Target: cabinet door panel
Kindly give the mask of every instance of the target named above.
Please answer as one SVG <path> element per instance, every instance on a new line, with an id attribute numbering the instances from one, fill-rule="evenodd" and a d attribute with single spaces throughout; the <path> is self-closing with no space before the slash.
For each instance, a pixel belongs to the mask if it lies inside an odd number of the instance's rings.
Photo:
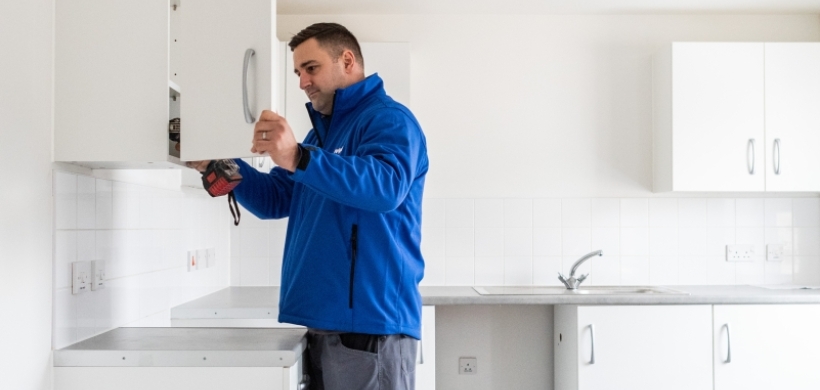
<path id="1" fill-rule="evenodd" d="M 673 186 L 675 191 L 761 191 L 765 190 L 764 173 L 764 43 L 674 43 L 673 48 L 672 105 L 673 113 Z M 754 139 L 754 148 L 749 147 L 749 139 Z M 749 167 L 754 164 L 754 174 L 749 174 Z"/>
<path id="2" fill-rule="evenodd" d="M 766 50 L 766 162 L 766 191 L 820 191 L 820 120 L 820 43 L 766 43 Z M 775 148 L 775 139 L 779 140 L 779 152 Z M 775 172 L 775 167 L 779 167 L 779 174 Z"/>
<path id="3" fill-rule="evenodd" d="M 712 388 L 712 368 L 709 360 L 711 339 L 707 325 L 711 322 L 711 306 L 597 306 L 599 307 L 578 307 L 578 389 L 630 389 L 672 389 L 691 390 Z M 590 364 L 592 347 L 590 325 L 594 326 L 594 364 Z"/>
<path id="4" fill-rule="evenodd" d="M 817 363 L 820 359 L 820 333 L 816 332 L 820 324 L 820 305 L 715 305 L 714 310 L 713 336 L 714 340 L 714 381 L 716 390 L 745 389 L 820 389 L 820 372 L 817 368 Z M 726 361 L 730 350 L 731 362 Z M 727 337 L 726 323 L 729 327 Z"/>
<path id="5" fill-rule="evenodd" d="M 185 161 L 222 158 L 249 157 L 253 155 L 250 151 L 254 125 L 262 110 L 276 107 L 274 83 L 279 80 L 274 75 L 279 44 L 276 38 L 276 0 L 249 0 L 238 3 L 225 0 L 206 1 L 195 1 L 182 4 L 181 49 L 181 73 L 179 77 L 183 93 L 181 107 L 181 159 Z M 246 123 L 243 102 L 243 66 L 245 54 L 249 48 L 255 51 L 249 63 L 248 76 L 248 98 L 254 123 Z"/>

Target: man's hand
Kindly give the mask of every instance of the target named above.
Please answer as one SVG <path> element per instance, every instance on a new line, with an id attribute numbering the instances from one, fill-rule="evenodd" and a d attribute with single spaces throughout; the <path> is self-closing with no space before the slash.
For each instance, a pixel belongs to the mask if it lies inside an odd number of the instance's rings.
<path id="1" fill-rule="evenodd" d="M 187 167 L 195 169 L 201 173 L 205 171 L 211 161 L 212 160 L 206 160 L 202 161 L 188 161 L 184 163 Z"/>
<path id="2" fill-rule="evenodd" d="M 277 165 L 291 172 L 295 171 L 300 157 L 298 145 L 292 130 L 285 118 L 269 110 L 263 110 L 258 121 L 255 126 L 253 141 L 253 146 L 250 152 L 261 154 L 267 153 Z"/>

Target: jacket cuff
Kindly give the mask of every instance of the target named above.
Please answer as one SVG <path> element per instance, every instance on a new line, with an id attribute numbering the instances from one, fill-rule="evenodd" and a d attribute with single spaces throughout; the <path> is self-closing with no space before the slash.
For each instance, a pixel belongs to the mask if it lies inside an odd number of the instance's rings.
<path id="1" fill-rule="evenodd" d="M 299 161 L 297 165 L 297 170 L 305 171 L 310 163 L 310 152 L 316 148 L 311 146 L 306 147 L 299 143 L 298 146 L 300 153 L 300 157 Z"/>

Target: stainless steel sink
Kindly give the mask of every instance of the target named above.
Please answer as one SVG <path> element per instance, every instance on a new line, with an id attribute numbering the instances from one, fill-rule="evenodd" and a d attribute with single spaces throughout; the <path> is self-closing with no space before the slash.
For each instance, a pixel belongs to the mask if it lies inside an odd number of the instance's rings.
<path id="1" fill-rule="evenodd" d="M 648 286 L 595 286 L 581 287 L 575 290 L 570 290 L 562 286 L 495 286 L 491 287 L 474 287 L 474 290 L 481 295 L 578 295 L 635 294 L 639 295 L 654 294 L 670 294 L 689 295 L 686 292 L 664 287 Z"/>

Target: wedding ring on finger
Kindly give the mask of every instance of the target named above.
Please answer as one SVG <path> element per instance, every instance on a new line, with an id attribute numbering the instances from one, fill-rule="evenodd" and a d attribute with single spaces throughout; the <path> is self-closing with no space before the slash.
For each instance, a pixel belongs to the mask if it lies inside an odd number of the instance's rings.
<path id="1" fill-rule="evenodd" d="M 262 139 L 266 139 L 266 133 L 268 132 L 262 132 Z"/>

